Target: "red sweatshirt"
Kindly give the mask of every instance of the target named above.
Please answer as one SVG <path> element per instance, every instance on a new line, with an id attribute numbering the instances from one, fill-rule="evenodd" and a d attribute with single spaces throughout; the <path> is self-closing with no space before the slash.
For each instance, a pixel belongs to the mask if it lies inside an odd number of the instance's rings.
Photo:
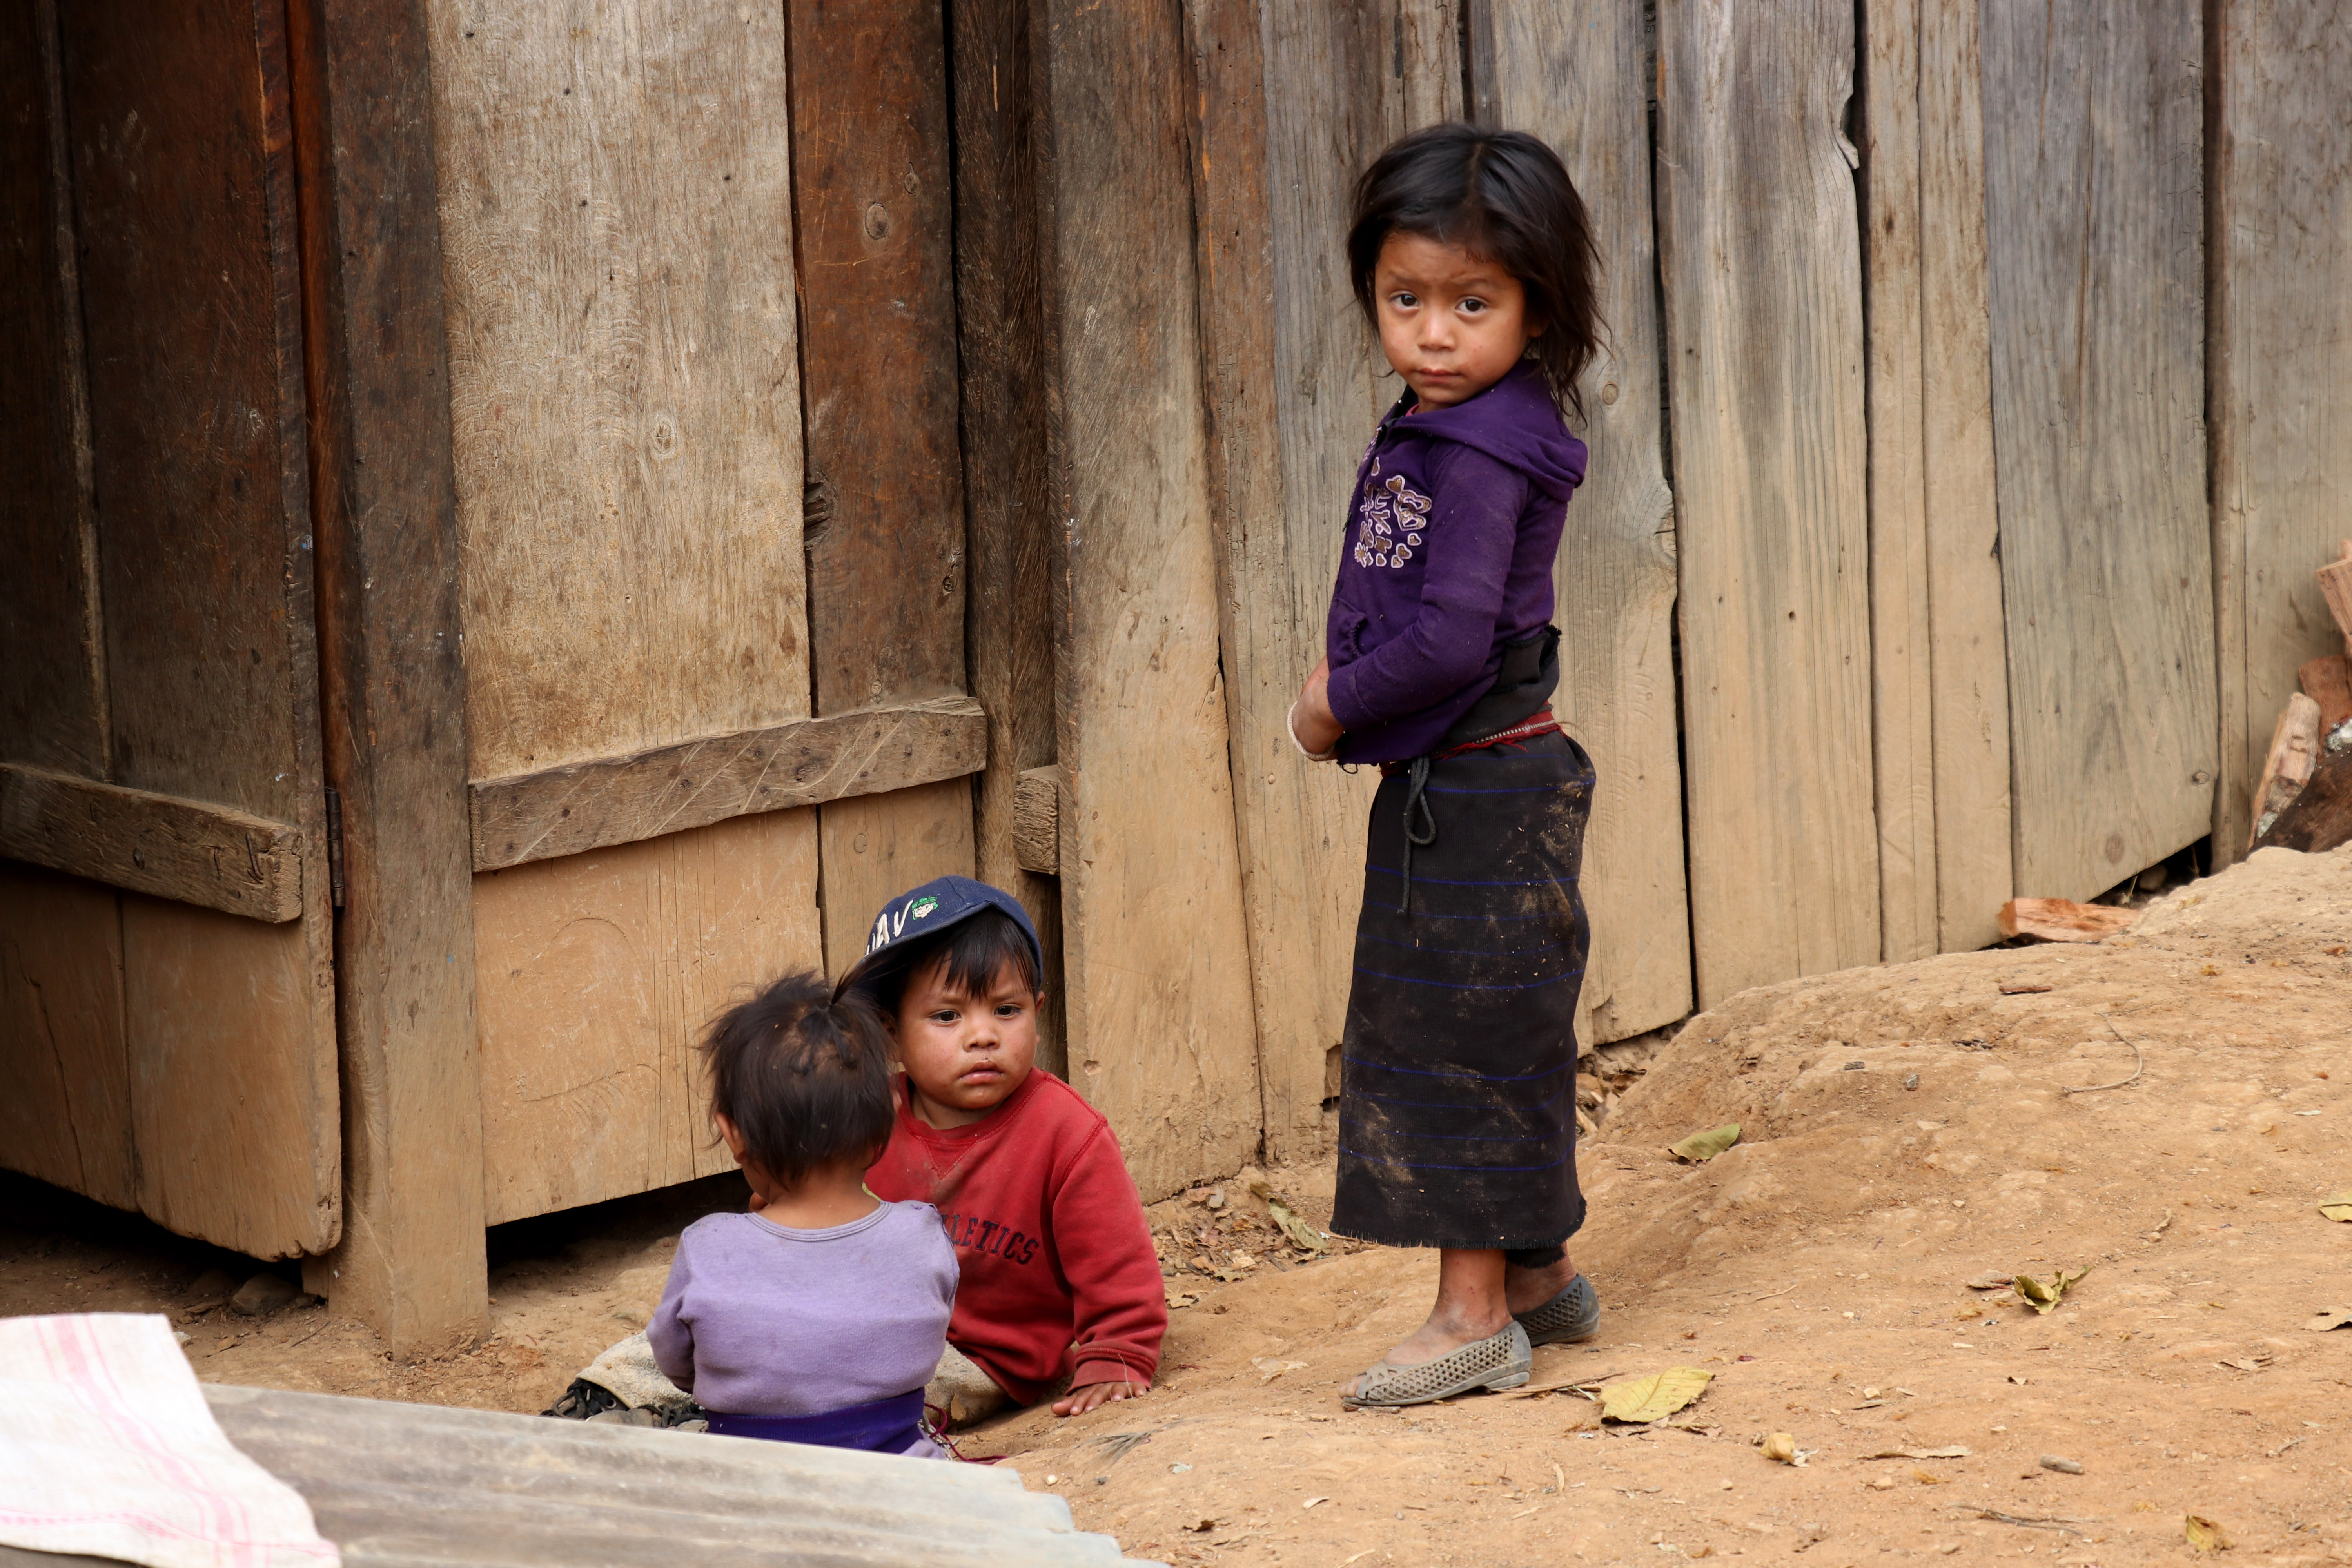
<path id="1" fill-rule="evenodd" d="M 1153 1377 L 1168 1321 L 1162 1279 L 1139 1194 L 1108 1121 L 1062 1080 L 1034 1068 L 1008 1099 L 977 1122 L 942 1131 L 912 1114 L 901 1079 L 896 1129 L 883 1155 L 866 1174 L 867 1186 L 879 1198 L 928 1202 L 939 1208 L 961 1270 L 947 1338 L 1021 1405 L 1035 1404 L 1067 1367 L 1074 1384 Z"/>

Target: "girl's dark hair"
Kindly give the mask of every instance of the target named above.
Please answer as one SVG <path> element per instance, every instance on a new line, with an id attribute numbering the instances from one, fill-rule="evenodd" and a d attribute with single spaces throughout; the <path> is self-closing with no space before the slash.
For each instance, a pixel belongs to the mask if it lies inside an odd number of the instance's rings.
<path id="1" fill-rule="evenodd" d="M 1042 985 L 1035 957 L 1027 938 L 1012 917 L 996 909 L 986 909 L 932 935 L 899 942 L 858 966 L 848 978 L 847 993 L 864 997 L 885 1017 L 895 1017 L 907 987 L 915 975 L 936 964 L 945 963 L 944 980 L 950 990 L 976 998 L 992 987 L 1009 963 L 1028 994 L 1034 994 Z"/>
<path id="2" fill-rule="evenodd" d="M 812 972 L 786 974 L 751 999 L 731 1007 L 714 1020 L 701 1046 L 711 1083 L 710 1110 L 732 1121 L 744 1143 L 741 1158 L 785 1187 L 794 1186 L 818 1168 L 849 1159 L 869 1164 L 887 1142 L 895 1120 L 888 1036 L 870 1003 L 854 994 L 835 1000 L 826 981 Z"/>
<path id="3" fill-rule="evenodd" d="M 1357 183 L 1348 251 L 1353 291 L 1377 329 L 1374 274 L 1382 246 L 1392 233 L 1412 234 L 1460 247 L 1507 269 L 1526 289 L 1528 316 L 1545 323 L 1531 347 L 1557 403 L 1585 415 L 1578 381 L 1599 350 L 1602 326 L 1594 289 L 1598 265 L 1586 208 L 1559 158 L 1541 140 L 1524 132 L 1488 130 L 1456 121 L 1429 126 L 1396 141 L 1377 157 Z"/>

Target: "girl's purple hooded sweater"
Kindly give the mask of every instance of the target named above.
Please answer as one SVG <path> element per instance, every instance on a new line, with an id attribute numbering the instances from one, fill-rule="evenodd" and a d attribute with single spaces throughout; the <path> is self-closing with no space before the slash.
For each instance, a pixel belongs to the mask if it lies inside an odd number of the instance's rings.
<path id="1" fill-rule="evenodd" d="M 1501 667 L 1501 645 L 1541 630 L 1553 614 L 1552 570 L 1568 501 L 1586 472 L 1587 447 L 1567 429 L 1538 368 L 1530 361 L 1483 393 L 1458 405 L 1407 414 L 1415 398 L 1409 390 L 1383 418 L 1359 469 L 1343 558 L 1327 624 L 1330 706 L 1346 731 L 1339 743 L 1339 760 L 1357 763 L 1398 762 L 1427 752 L 1493 684 Z"/>

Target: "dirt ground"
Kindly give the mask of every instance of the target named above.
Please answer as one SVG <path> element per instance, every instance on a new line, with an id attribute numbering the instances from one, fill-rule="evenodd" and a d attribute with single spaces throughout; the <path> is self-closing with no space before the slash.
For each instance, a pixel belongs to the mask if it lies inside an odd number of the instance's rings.
<path id="1" fill-rule="evenodd" d="M 2190 1560 L 2185 1516 L 2214 1521 L 2242 1563 L 2352 1564 L 2352 1332 L 2305 1327 L 2322 1307 L 2352 1307 L 2352 1230 L 2315 1207 L 2352 1184 L 2352 850 L 2317 858 L 2273 850 L 2155 902 L 2132 931 L 2096 945 L 2011 948 L 1829 975 L 1745 994 L 1692 1021 L 1670 1045 L 1580 1082 L 1600 1124 L 1579 1155 L 1591 1217 L 1571 1249 L 1608 1308 L 1596 1343 L 1538 1350 L 1533 1387 L 1695 1366 L 1715 1375 L 1699 1401 L 1659 1426 L 1601 1428 L 1596 1405 L 1572 1393 L 1475 1397 L 1402 1413 L 1345 1412 L 1338 1390 L 1424 1314 L 1434 1258 L 1371 1248 L 1302 1261 L 1243 1177 L 1152 1210 L 1175 1298 L 1162 1385 L 1149 1397 L 1064 1423 L 1039 1410 L 1000 1419 L 961 1439 L 968 1457 L 1002 1456 L 1138 1556 L 1187 1563 L 1619 1563 L 1796 1553 L 1832 1568 L 1906 1558 L 2024 1558 L 2106 1568 Z M 25 1183 L 0 1192 L 0 1312 L 148 1309 L 173 1312 L 205 1379 L 535 1411 L 656 1301 L 677 1228 L 742 1196 L 731 1176 L 493 1232 L 494 1334 L 470 1352 L 412 1367 L 394 1364 L 367 1331 L 306 1302 L 257 1321 L 191 1296 L 196 1275 L 237 1261 Z M 2046 1317 L 1972 1279 L 2091 1269 Z M 1328 1217 L 1328 1169 L 1274 1169 L 1265 1187 L 1318 1226 Z M 1706 1165 L 1682 1164 L 1664 1145 L 1732 1121 L 1742 1142 Z M 1806 1462 L 1774 1463 L 1756 1443 L 1785 1431 Z"/>

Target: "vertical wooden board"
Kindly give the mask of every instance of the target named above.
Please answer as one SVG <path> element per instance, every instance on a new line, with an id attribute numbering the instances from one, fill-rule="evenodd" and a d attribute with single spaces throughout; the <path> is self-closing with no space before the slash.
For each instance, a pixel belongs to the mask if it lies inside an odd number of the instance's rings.
<path id="1" fill-rule="evenodd" d="M 1690 1011 L 1692 987 L 1672 625 L 1676 588 L 1675 500 L 1664 478 L 1655 242 L 1647 152 L 1648 46 L 1640 13 L 1622 6 L 1573 16 L 1532 0 L 1490 0 L 1473 15 L 1473 80 L 1483 116 L 1541 136 L 1561 154 L 1591 216 L 1609 335 L 1583 385 L 1591 459 L 1586 483 L 1570 505 L 1555 575 L 1556 617 L 1562 630 L 1562 684 L 1554 710 L 1594 759 L 1598 776 L 1581 882 L 1593 937 L 1578 1017 L 1580 1038 L 1590 1044 L 1624 1037 L 1671 1023 Z"/>
<path id="2" fill-rule="evenodd" d="M 0 385 L 0 754 L 84 777 L 107 776 L 106 727 L 96 584 L 96 543 L 88 490 L 89 440 L 63 105 L 54 4 L 21 4 L 0 16 L 0 297 L 10 303 L 0 321 L 0 353 L 13 368 Z"/>
<path id="3" fill-rule="evenodd" d="M 1425 125 L 1462 118 L 1464 80 L 1460 46 L 1465 0 L 1386 0 L 1393 8 L 1390 20 L 1393 32 L 1389 52 L 1392 119 L 1389 139 Z"/>
<path id="4" fill-rule="evenodd" d="M 242 6 L 152 4 L 133 9 L 64 6 L 62 67 L 72 142 L 112 735 L 113 783 L 230 805 L 279 819 L 315 824 L 318 736 L 289 146 L 284 94 L 282 19 Z"/>
<path id="5" fill-rule="evenodd" d="M 2250 831 L 2249 790 L 2299 663 L 2342 648 L 2313 575 L 2352 531 L 2352 11 L 2326 0 L 2266 5 L 2233 0 L 2219 7 L 2220 110 L 2211 202 L 2217 247 L 2211 372 L 2217 532 L 2230 544 L 2219 588 L 2225 607 L 2242 616 L 2242 648 L 2225 647 L 2220 770 L 2225 786 L 2214 810 L 2216 857 L 2235 858 Z"/>
<path id="6" fill-rule="evenodd" d="M 1325 1150 L 1328 1079 L 1344 1028 L 1352 930 L 1362 884 L 1363 816 L 1376 780 L 1304 762 L 1286 737 L 1287 706 L 1318 657 L 1354 460 L 1381 408 L 1365 330 L 1349 290 L 1343 249 L 1349 184 L 1383 130 L 1376 107 L 1383 71 L 1380 33 L 1345 9 L 1205 0 L 1187 7 L 1195 121 L 1193 166 L 1203 374 L 1209 414 L 1207 455 L 1236 828 L 1245 902 L 1267 1156 L 1310 1159 Z"/>
<path id="7" fill-rule="evenodd" d="M 940 5 L 795 0 L 791 8 L 795 219 L 803 309 L 800 341 L 805 451 L 814 505 L 808 531 L 809 626 L 815 711 L 824 714 L 964 689 L 964 519 L 960 468 L 946 44 Z M 972 875 L 972 787 L 961 781 L 827 804 L 818 815 L 827 968 L 838 974 L 861 953 L 866 923 L 886 898 L 908 884 L 947 872 Z"/>
<path id="8" fill-rule="evenodd" d="M 1979 949 L 1998 940 L 1997 911 L 2013 893 L 2010 719 L 1992 422 L 1980 57 L 1977 0 L 1920 0 L 1918 70 L 1921 304 L 1922 470 L 1927 506 L 1927 606 L 1934 764 L 1937 940 L 1941 951 Z"/>
<path id="9" fill-rule="evenodd" d="M 1112 1121 L 1146 1199 L 1159 1199 L 1199 1175 L 1233 1169 L 1259 1150 L 1261 1113 L 1223 695 L 1217 663 L 1216 579 L 1207 494 L 1179 16 L 1145 0 L 1046 0 L 1035 8 L 1039 100 L 1048 137 L 1042 171 L 1053 477 L 1066 534 L 1059 605 L 1060 763 L 1066 782 L 1063 870 L 1071 1079 Z"/>
<path id="10" fill-rule="evenodd" d="M 809 714 L 784 25 L 776 8 L 709 7 L 661 0 L 494 7 L 479 0 L 430 0 L 430 52 L 464 584 L 471 773 L 496 777 Z"/>
<path id="11" fill-rule="evenodd" d="M 1665 0 L 1657 12 L 1662 92 L 1657 177 L 1677 515 L 1690 879 L 1698 1005 L 1706 1006 L 1746 986 L 1875 961 L 1880 943 L 1873 782 L 1861 271 L 1851 149 L 1840 128 L 1852 85 L 1853 8 L 1822 0 L 1740 6 Z"/>
<path id="12" fill-rule="evenodd" d="M 2200 17 L 2186 0 L 2103 14 L 2099 25 L 2053 26 L 2048 7 L 2021 0 L 1985 0 L 1981 12 L 1985 121 L 1993 406 L 2011 691 L 2016 886 L 2022 894 L 2092 897 L 2209 832 L 2216 750 L 2211 562 L 2206 502 L 2203 390 Z"/>
<path id="13" fill-rule="evenodd" d="M 969 558 L 968 655 L 971 691 L 990 717 L 990 763 L 975 789 L 975 875 L 1016 895 L 1036 921 L 1045 958 L 1048 996 L 1040 1019 L 1039 1062 L 1066 1078 L 1061 880 L 1023 870 L 1013 847 L 1013 794 L 1021 772 L 1053 763 L 1056 749 L 1054 627 L 1051 573 L 1054 533 L 1042 430 L 1046 421 L 1030 40 L 1024 0 L 955 0 L 950 6 L 956 203 L 955 261 L 961 372 L 961 420 Z"/>
<path id="14" fill-rule="evenodd" d="M 1933 727 L 1927 531 L 1923 437 L 1919 9 L 1923 0 L 1871 0 L 1861 12 L 1864 33 L 1864 245 L 1868 336 L 1866 362 L 1873 687 L 1882 960 L 1900 963 L 1937 952 Z"/>
<path id="15" fill-rule="evenodd" d="M 334 1054 L 316 1048 L 311 994 L 331 1003 L 331 976 L 314 963 L 304 923 L 272 925 L 194 906 L 123 892 L 121 905 L 124 1001 L 138 1166 L 139 1207 L 169 1229 L 265 1258 L 322 1251 L 339 1236 L 341 1182 Z"/>
<path id="16" fill-rule="evenodd" d="M 305 1288 L 368 1321 L 398 1355 L 439 1352 L 478 1335 L 487 1317 L 480 1109 L 457 523 L 452 467 L 439 226 L 429 197 L 435 180 L 424 0 L 294 0 L 288 9 L 301 211 L 305 344 L 311 424 L 322 700 L 328 773 L 341 800 L 343 901 L 337 925 L 337 1025 L 345 1088 L 344 1229 L 335 1251 L 305 1263 Z"/>
<path id="17" fill-rule="evenodd" d="M 822 886 L 824 969 L 835 977 L 843 973 L 861 957 L 875 916 L 891 897 L 940 875 L 975 876 L 971 780 L 954 779 L 914 788 L 829 802 L 816 808 Z"/>
<path id="18" fill-rule="evenodd" d="M 116 891 L 101 885 L 10 862 L 0 862 L 0 1163 L 119 1208 L 138 1207 L 130 1061 L 125 1048 L 120 914 Z"/>
<path id="19" fill-rule="evenodd" d="M 824 714 L 964 689 L 963 508 L 959 464 L 946 62 L 941 5 L 919 0 L 791 0 L 793 194 L 801 299 L 800 351 L 806 463 L 822 522 L 806 522 L 810 659 L 816 713 Z"/>
<path id="20" fill-rule="evenodd" d="M 791 970 L 819 968 L 815 812 L 805 809 L 742 817 L 625 847 L 477 875 L 474 916 L 480 1033 L 486 1221 L 492 1224 L 636 1193 L 730 1167 L 723 1147 L 714 1152 L 696 1044 L 711 1017 L 732 1000 Z"/>

